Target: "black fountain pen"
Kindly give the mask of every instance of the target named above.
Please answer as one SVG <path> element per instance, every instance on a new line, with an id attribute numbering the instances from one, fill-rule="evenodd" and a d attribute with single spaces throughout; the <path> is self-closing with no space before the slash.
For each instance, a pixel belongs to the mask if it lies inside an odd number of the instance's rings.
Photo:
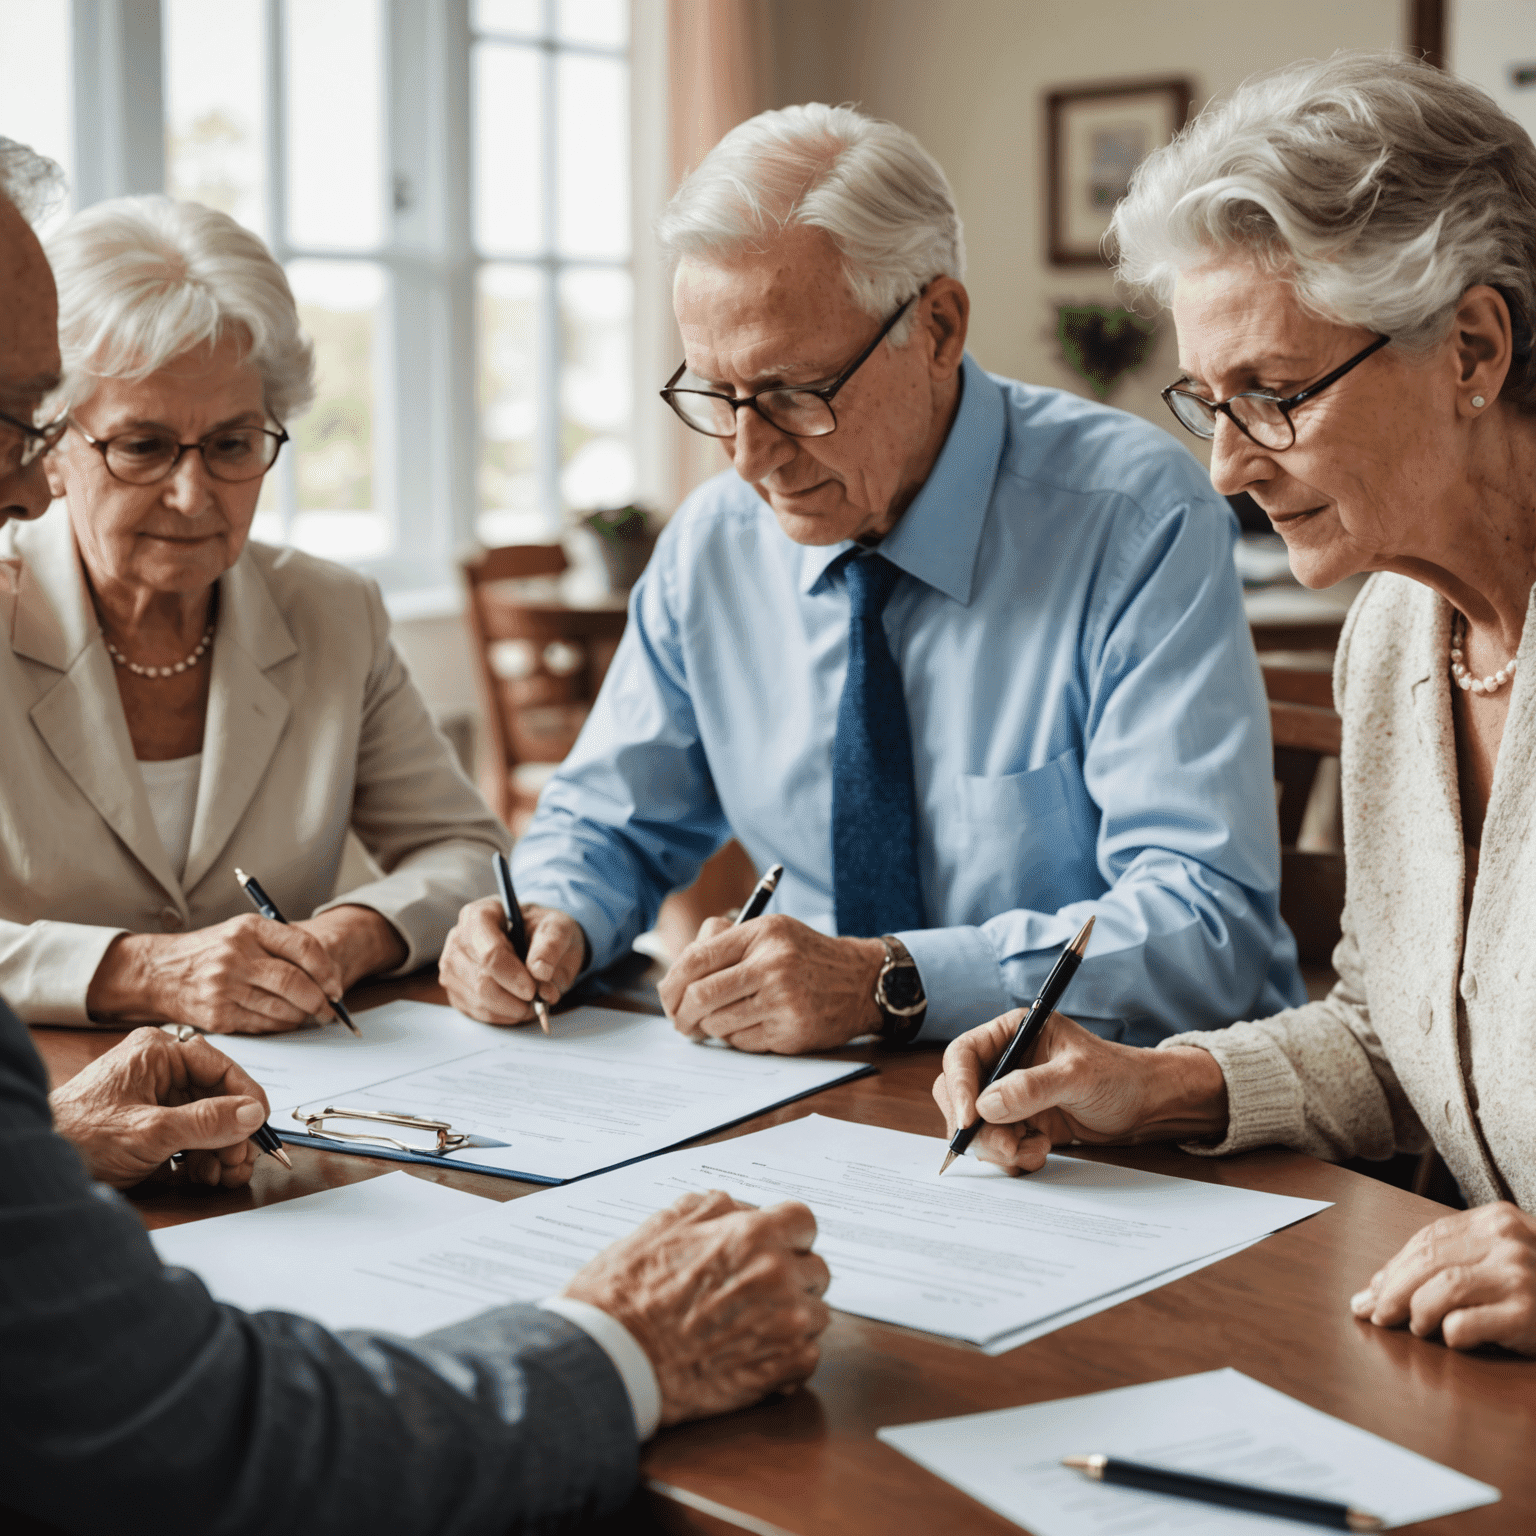
<path id="1" fill-rule="evenodd" d="M 734 926 L 739 926 L 760 916 L 770 901 L 784 872 L 784 865 L 776 864 L 769 869 L 758 883 L 736 917 Z"/>
<path id="2" fill-rule="evenodd" d="M 237 867 L 234 874 L 247 897 L 260 915 L 274 922 L 287 925 L 287 921 L 255 878 Z M 327 999 L 334 1013 L 355 1036 L 361 1036 L 361 1032 L 352 1019 L 344 1004 L 339 1000 Z"/>
<path id="3" fill-rule="evenodd" d="M 1025 1065 L 1044 1026 L 1061 999 L 1082 961 L 1095 920 L 1092 916 L 1061 954 L 1026 1017 L 981 1088 L 978 1096 L 994 1083 L 1014 1070 Z M 963 1155 L 986 1122 L 978 1115 L 972 1122 L 956 1131 L 940 1171 L 941 1177 L 955 1159 Z"/>
<path id="4" fill-rule="evenodd" d="M 1081 1472 L 1097 1481 L 1355 1533 L 1385 1530 L 1383 1519 L 1342 1503 L 1221 1480 L 1094 1454 L 1063 1458 L 1062 1465 Z"/>
<path id="5" fill-rule="evenodd" d="M 524 917 L 513 885 L 509 862 L 501 852 L 497 851 L 492 858 L 493 872 L 505 919 L 507 936 L 515 954 L 520 961 L 526 962 L 530 946 L 530 939 Z M 551 1031 L 548 1003 L 538 994 L 538 981 L 534 978 L 535 990 L 532 1006 L 543 1033 L 549 1035 Z"/>

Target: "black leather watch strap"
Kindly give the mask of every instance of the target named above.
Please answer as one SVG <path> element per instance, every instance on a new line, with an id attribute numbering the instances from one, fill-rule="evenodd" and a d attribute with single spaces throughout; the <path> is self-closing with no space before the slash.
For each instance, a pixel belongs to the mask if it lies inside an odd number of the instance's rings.
<path id="1" fill-rule="evenodd" d="M 926 1016 L 927 1003 L 920 974 L 910 953 L 898 938 L 887 934 L 880 939 L 886 950 L 886 960 L 877 979 L 874 998 L 882 1017 L 880 1037 L 885 1043 L 900 1045 L 911 1043 L 920 1032 Z"/>

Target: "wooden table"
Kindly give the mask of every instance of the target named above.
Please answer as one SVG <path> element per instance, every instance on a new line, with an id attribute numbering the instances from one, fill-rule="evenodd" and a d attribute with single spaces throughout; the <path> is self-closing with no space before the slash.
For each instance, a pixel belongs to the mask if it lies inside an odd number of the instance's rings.
<path id="1" fill-rule="evenodd" d="M 1266 1150 L 1220 1161 L 1191 1158 L 1170 1147 L 1083 1153 L 1097 1159 L 1178 1176 L 1333 1201 L 1334 1207 L 1230 1259 L 995 1359 L 967 1346 L 837 1313 L 825 1337 L 822 1362 L 807 1391 L 738 1414 L 663 1432 L 646 1448 L 647 1524 L 668 1532 L 827 1536 L 899 1532 L 1016 1533 L 1017 1529 L 873 1438 L 880 1426 L 1018 1405 L 1227 1366 L 1504 1490 L 1502 1503 L 1411 1528 L 1467 1536 L 1536 1530 L 1536 1363 L 1494 1351 L 1469 1355 L 1352 1320 L 1346 1298 L 1415 1231 L 1445 1208 L 1369 1179 L 1297 1154 Z M 457 1169 L 441 1170 L 295 1147 L 292 1174 L 264 1157 L 250 1189 L 235 1193 L 147 1186 L 130 1196 L 149 1228 L 267 1204 L 404 1169 L 411 1174 L 502 1201 L 533 1193 L 537 1187 Z M 939 1062 L 936 1052 L 890 1053 L 871 1047 L 836 1054 L 876 1061 L 881 1074 L 842 1085 L 722 1134 L 736 1135 L 813 1112 L 930 1135 L 941 1131 L 929 1091 Z M 110 1032 L 37 1029 L 32 1034 L 57 1084 L 122 1037 Z M 354 1011 L 400 996 L 441 1001 L 435 982 L 417 980 L 355 992 Z"/>

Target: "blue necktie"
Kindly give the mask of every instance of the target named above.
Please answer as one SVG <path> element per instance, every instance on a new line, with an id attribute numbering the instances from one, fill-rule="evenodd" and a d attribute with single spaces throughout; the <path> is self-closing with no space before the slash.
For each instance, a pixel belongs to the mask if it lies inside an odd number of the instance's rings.
<path id="1" fill-rule="evenodd" d="M 881 616 L 901 572 L 879 554 L 853 554 L 845 559 L 844 574 L 850 605 L 847 673 L 839 709 L 833 753 L 832 854 L 835 918 L 839 935 L 867 937 L 925 927 L 917 862 L 917 824 L 911 736 L 901 675 L 889 647 Z"/>

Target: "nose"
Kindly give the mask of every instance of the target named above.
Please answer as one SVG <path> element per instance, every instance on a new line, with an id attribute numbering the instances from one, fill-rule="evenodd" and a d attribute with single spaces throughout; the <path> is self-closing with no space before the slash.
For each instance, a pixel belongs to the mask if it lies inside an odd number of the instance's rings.
<path id="1" fill-rule="evenodd" d="M 40 516 L 48 507 L 52 498 L 43 467 L 43 457 L 41 456 L 28 465 L 0 478 L 0 525 L 11 519 L 28 520 Z"/>
<path id="2" fill-rule="evenodd" d="M 1252 485 L 1270 477 L 1263 467 L 1271 462 L 1266 451 L 1250 439 L 1223 413 L 1218 413 L 1210 460 L 1210 479 L 1218 494 L 1229 496 L 1245 491 Z"/>
<path id="3" fill-rule="evenodd" d="M 792 459 L 796 451 L 792 439 L 770 423 L 750 406 L 736 411 L 737 431 L 732 443 L 733 465 L 741 479 L 750 484 L 756 484 Z"/>
<path id="4" fill-rule="evenodd" d="M 187 450 L 164 483 L 162 498 L 167 506 L 187 517 L 196 517 L 206 509 L 211 493 L 212 478 L 208 473 L 202 454 L 195 450 Z"/>

